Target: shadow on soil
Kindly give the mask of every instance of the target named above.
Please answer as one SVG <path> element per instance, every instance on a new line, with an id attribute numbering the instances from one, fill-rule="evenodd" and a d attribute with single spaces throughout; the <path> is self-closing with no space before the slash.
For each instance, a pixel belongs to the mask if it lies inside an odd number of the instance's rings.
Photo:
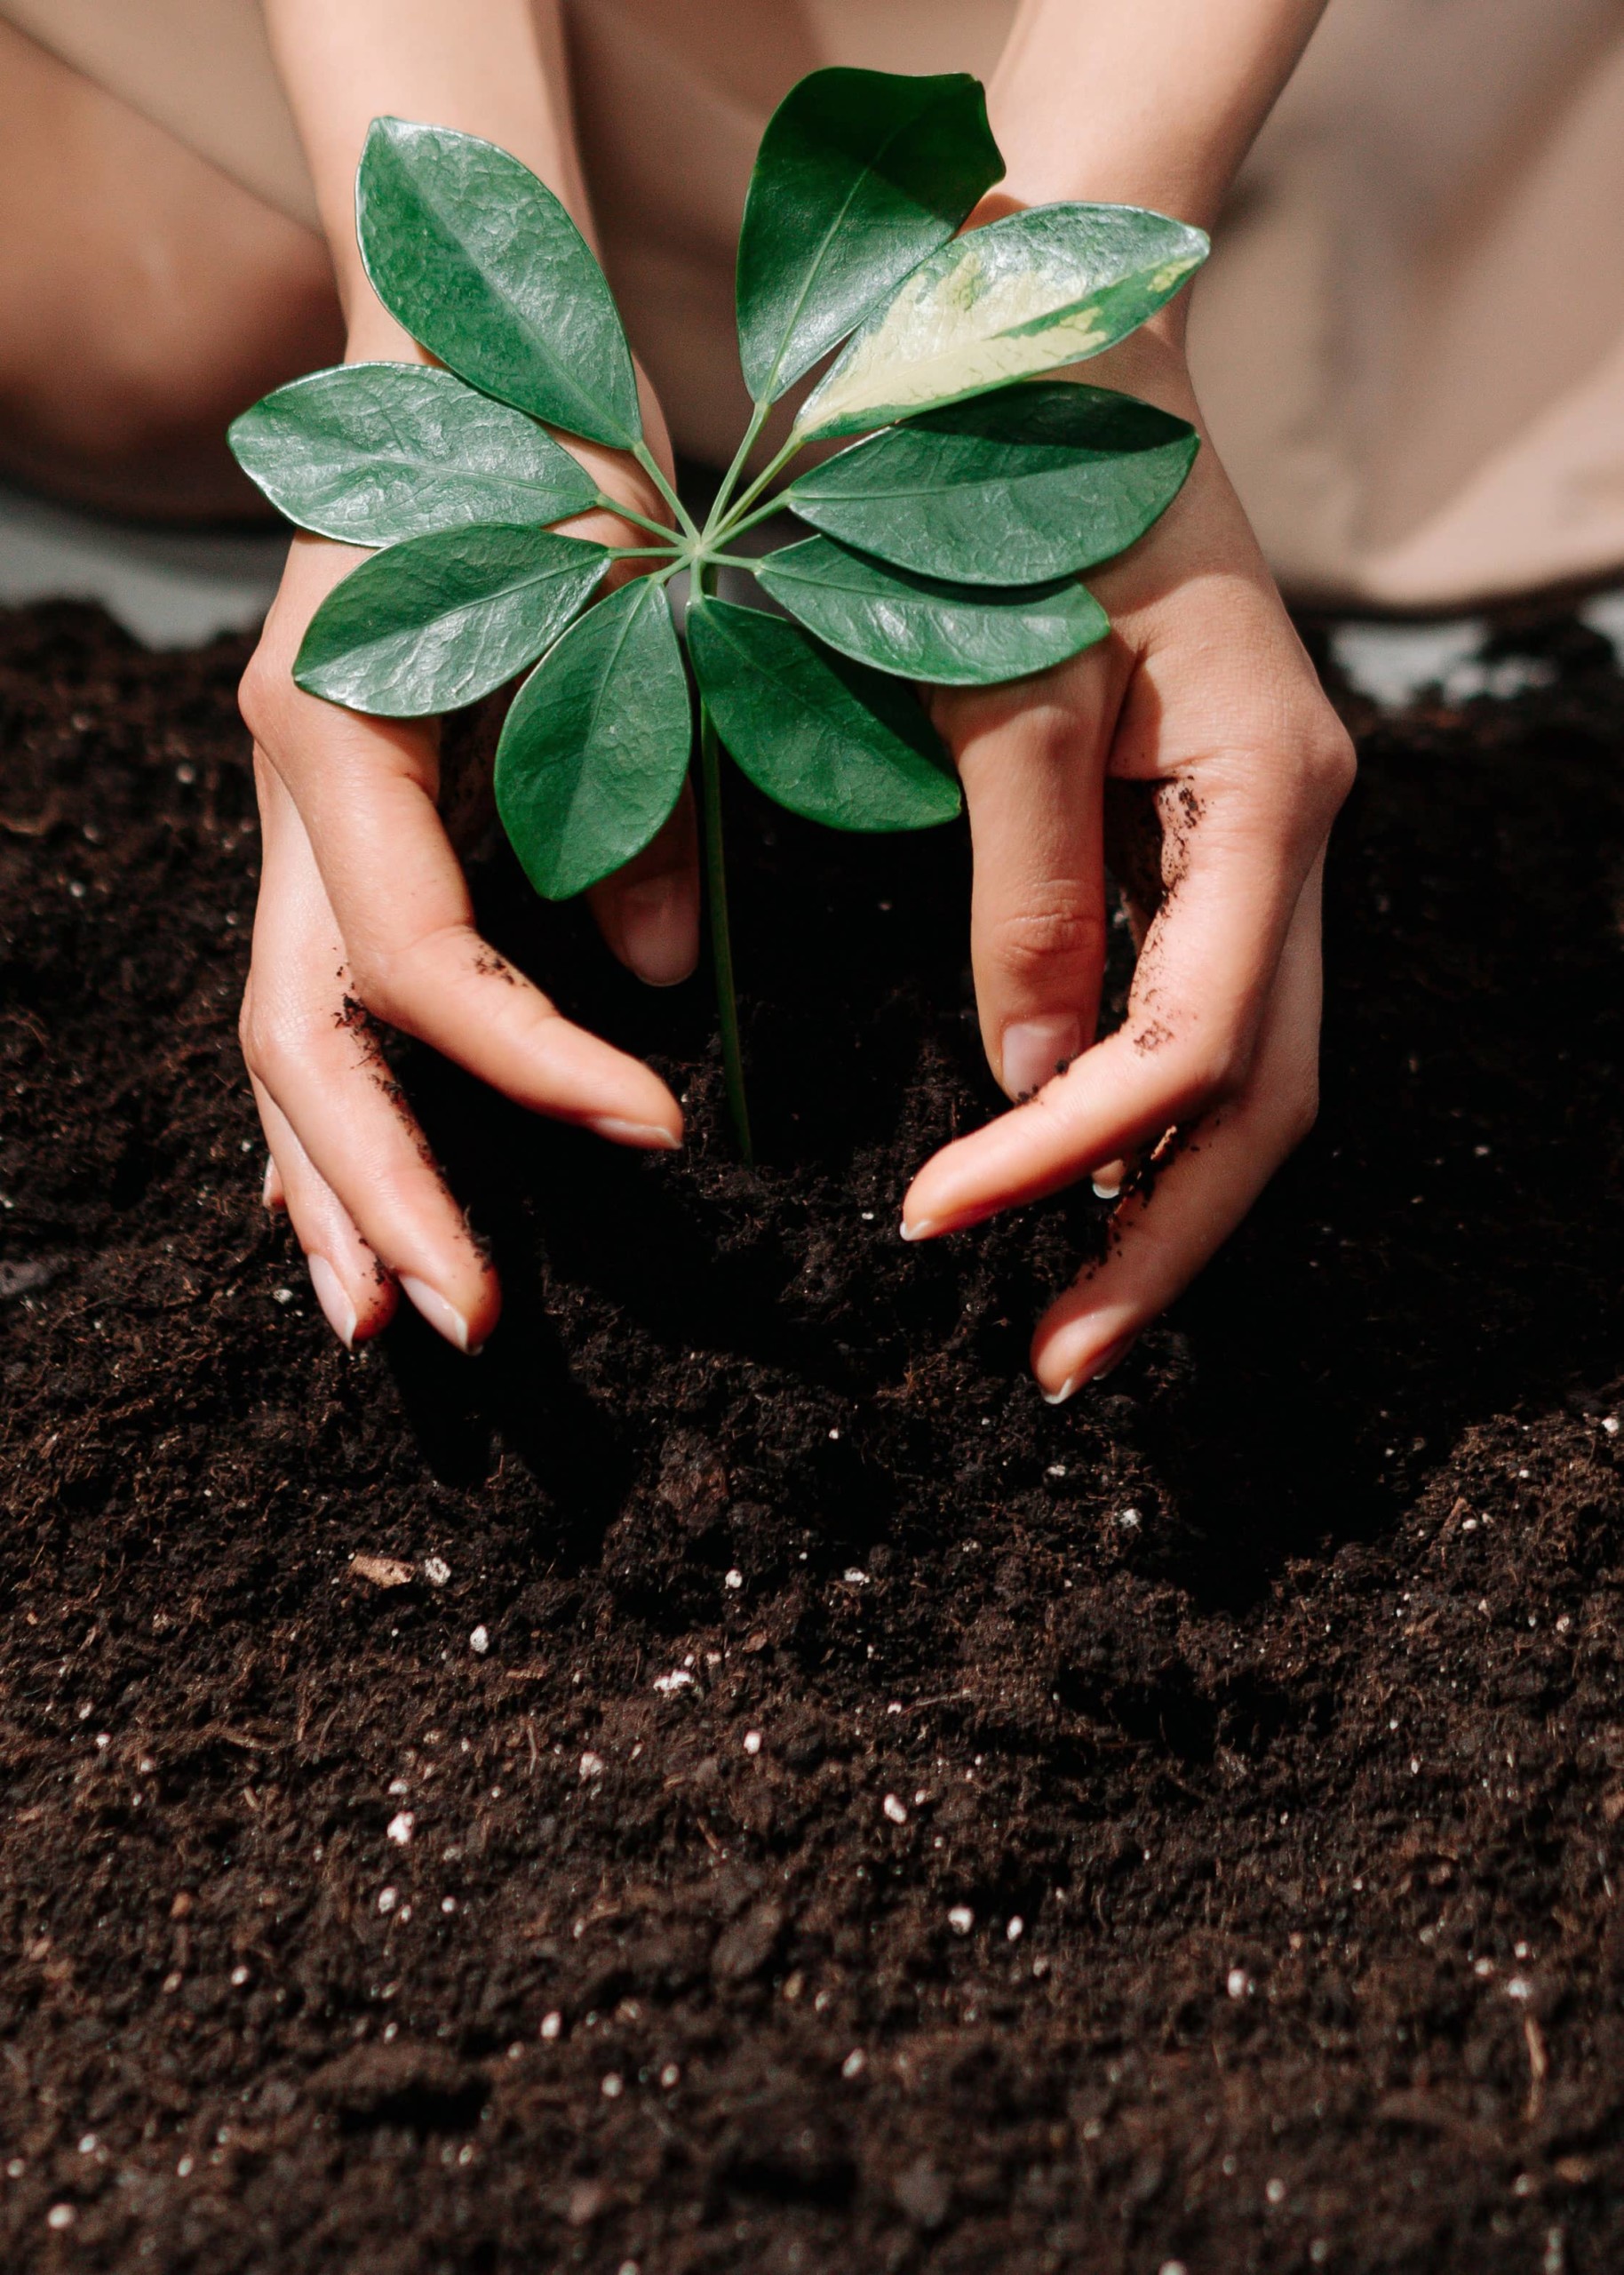
<path id="1" fill-rule="evenodd" d="M 1586 1399 L 1610 1372 L 1609 1313 L 1624 1269 L 1624 1239 L 1609 1190 L 1620 1152 L 1618 930 L 1624 786 L 1609 725 L 1616 685 L 1606 645 L 1568 623 L 1532 627 L 1516 646 L 1560 682 L 1523 702 L 1425 713 L 1366 738 L 1364 775 L 1338 833 L 1328 886 L 1329 977 L 1321 1123 L 1230 1247 L 1094 1401 L 1160 1474 L 1182 1542 L 1168 1576 L 1217 1600 L 1247 1600 L 1289 1555 L 1376 1531 L 1478 1416 Z M 730 818 L 752 1098 L 765 1159 L 753 1174 L 732 1165 L 708 1048 L 708 980 L 651 997 L 609 967 L 574 914 L 537 914 L 505 862 L 485 875 L 490 929 L 530 969 L 585 974 L 566 1008 L 651 1056 L 685 1088 L 695 1139 L 673 1174 L 518 1115 L 444 1068 L 418 1069 L 413 1083 L 460 1191 L 476 1194 L 509 1290 L 504 1330 L 474 1372 L 415 1332 L 394 1339 L 390 1357 L 426 1457 L 446 1476 L 478 1475 L 497 1433 L 584 1528 L 580 1549 L 612 1515 L 635 1465 L 634 1427 L 576 1387 L 546 1310 L 546 1284 L 564 1281 L 603 1311 L 603 1332 L 749 1365 L 858 1401 L 883 1398 L 926 1347 L 969 1337 L 983 1365 L 1015 1370 L 1044 1295 L 1102 1238 L 1101 1211 L 1074 1198 L 1049 1205 L 1047 1253 L 1015 1253 L 993 1232 L 909 1254 L 889 1238 L 906 1169 L 997 1106 L 976 1042 L 961 935 L 967 850 L 956 833 L 873 845 L 806 831 L 740 789 Z M 808 1228 L 846 1200 L 872 1207 L 874 1229 L 834 1255 Z M 962 1259 L 975 1249 L 986 1300 L 963 1302 Z M 884 1531 L 892 1517 L 882 1486 L 865 1494 L 867 1520 Z"/>

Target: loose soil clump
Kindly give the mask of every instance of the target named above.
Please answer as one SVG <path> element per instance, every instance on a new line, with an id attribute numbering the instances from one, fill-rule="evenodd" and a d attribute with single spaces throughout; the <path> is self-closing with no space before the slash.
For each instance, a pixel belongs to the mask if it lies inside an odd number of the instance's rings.
<path id="1" fill-rule="evenodd" d="M 900 1192 L 930 1150 L 993 1108 L 967 991 L 964 840 L 833 841 L 739 794 L 729 822 L 760 1166 L 730 1158 L 705 983 L 654 996 L 614 970 L 577 912 L 542 910 L 502 858 L 479 886 L 490 936 L 579 1016 L 657 1061 L 687 1098 L 692 1138 L 681 1157 L 634 1158 L 526 1117 L 415 1050 L 395 1063 L 505 1275 L 507 1316 L 484 1357 L 462 1362 L 409 1317 L 353 1362 L 324 1329 L 287 1232 L 259 1208 L 260 1143 L 234 1046 L 258 849 L 231 643 L 185 658 L 145 655 L 90 611 L 54 606 L 0 619 L 0 2260 L 15 2269 L 641 2274 L 1140 2275 L 1140 2271 L 1609 2271 L 1624 2261 L 1624 1497 L 1619 1481 L 1624 690 L 1604 643 L 1554 618 L 1505 635 L 1526 692 L 1381 720 L 1352 705 L 1365 770 L 1333 859 L 1326 1092 L 1320 1128 L 1205 1280 L 1106 1385 L 1051 1411 L 1023 1372 L 1029 1325 L 1107 1222 L 1085 1193 L 925 1249 L 897 1241 Z"/>

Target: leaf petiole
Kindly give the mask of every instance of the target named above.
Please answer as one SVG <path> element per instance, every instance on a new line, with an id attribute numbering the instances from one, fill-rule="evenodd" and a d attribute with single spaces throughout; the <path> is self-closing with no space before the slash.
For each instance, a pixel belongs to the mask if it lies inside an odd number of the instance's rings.
<path id="1" fill-rule="evenodd" d="M 697 542 L 700 533 L 697 525 L 644 441 L 640 440 L 633 447 L 633 455 L 649 475 L 676 516 L 680 527 L 689 539 Z M 641 521 L 644 517 L 629 514 L 628 518 Z"/>
<path id="2" fill-rule="evenodd" d="M 755 404 L 749 424 L 718 490 L 706 522 L 704 535 L 707 543 L 724 524 L 734 489 L 768 413 L 771 404 L 764 399 Z"/>
<path id="3" fill-rule="evenodd" d="M 766 511 L 776 510 L 776 500 L 769 500 L 766 508 L 750 515 L 749 510 L 783 468 L 802 448 L 802 439 L 792 435 L 736 502 L 728 516 L 713 531 L 714 539 L 720 541 L 734 534 L 746 523 L 744 517 L 748 515 L 751 521 L 766 518 Z"/>
<path id="4" fill-rule="evenodd" d="M 776 515 L 786 510 L 782 495 L 776 493 L 740 518 L 731 522 L 719 534 L 719 541 L 732 540 Z"/>
<path id="5" fill-rule="evenodd" d="M 663 523 L 644 515 L 600 490 L 596 492 L 595 505 L 599 508 L 666 539 L 668 543 L 674 545 L 677 540 L 677 532 L 669 523 Z"/>
<path id="6" fill-rule="evenodd" d="M 702 696 L 699 709 L 700 798 L 706 872 L 707 901 L 726 1093 L 741 1157 L 746 1167 L 753 1163 L 753 1151 L 743 1067 L 727 893 L 721 799 L 720 738 L 711 711 Z M 695 597 L 703 602 L 707 596 L 712 564 L 702 562 L 695 571 Z"/>

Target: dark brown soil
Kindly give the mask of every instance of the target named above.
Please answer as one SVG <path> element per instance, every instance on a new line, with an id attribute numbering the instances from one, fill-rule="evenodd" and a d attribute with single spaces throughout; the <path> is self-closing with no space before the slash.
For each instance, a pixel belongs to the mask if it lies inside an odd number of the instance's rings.
<path id="1" fill-rule="evenodd" d="M 1522 698 L 1365 725 L 1365 771 L 1335 856 L 1326 1104 L 1320 1130 L 1206 1279 L 1104 1389 L 1049 1411 L 1023 1369 L 1031 1318 L 1094 1240 L 1103 1212 L 1075 1198 L 922 1251 L 896 1239 L 898 1196 L 913 1165 L 993 1104 L 967 1011 L 961 841 L 837 842 L 737 802 L 735 859 L 761 1169 L 729 1164 L 703 984 L 651 997 L 612 972 L 573 913 L 542 919 L 500 861 L 483 879 L 490 929 L 575 1010 L 675 1070 L 696 1132 L 683 1158 L 636 1160 L 533 1122 L 415 1058 L 408 1079 L 506 1273 L 507 1318 L 476 1365 L 406 1321 L 354 1363 L 327 1335 L 287 1236 L 259 1208 L 259 1145 L 233 1038 L 257 846 L 228 644 L 192 659 L 144 656 L 87 611 L 59 608 L 0 624 L 0 1310 L 5 1541 L 0 1625 L 0 2255 L 7 2268 L 790 2275 L 1389 2270 L 1572 2275 L 1624 2265 L 1624 1501 L 1619 1476 L 1624 691 L 1605 647 L 1568 621 L 1523 628 L 1555 678 Z"/>

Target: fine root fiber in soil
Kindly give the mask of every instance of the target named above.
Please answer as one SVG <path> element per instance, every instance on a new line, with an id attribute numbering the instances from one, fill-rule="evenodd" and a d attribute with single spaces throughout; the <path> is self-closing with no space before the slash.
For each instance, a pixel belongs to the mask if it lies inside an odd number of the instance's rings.
<path id="1" fill-rule="evenodd" d="M 259 842 L 234 688 L 242 647 L 149 656 L 88 610 L 52 606 L 0 619 L 0 2255 L 10 2270 L 606 2275 L 1155 2275 L 1159 2269 L 1609 2275 L 1624 2263 L 1624 1499 L 1619 1477 L 1624 690 L 1605 643 L 1554 616 L 1505 634 L 1524 693 L 1381 718 L 1351 704 L 1365 768 L 1333 857 L 1323 1119 L 1224 1256 L 1106 1385 L 1049 1410 L 1023 1369 L 1029 1325 L 1107 1221 L 1086 1190 L 925 1249 L 897 1241 L 899 1194 L 927 1153 L 993 1109 L 965 978 L 967 847 L 957 831 L 869 843 L 804 830 L 736 788 L 729 826 L 759 1167 L 731 1158 L 705 982 L 649 994 L 612 967 L 578 911 L 538 908 L 505 858 L 480 872 L 486 928 L 570 1010 L 660 1065 L 689 1102 L 687 1150 L 637 1159 L 528 1118 L 414 1049 L 397 1065 L 505 1277 L 507 1314 L 485 1355 L 463 1362 L 409 1316 L 353 1361 L 324 1329 L 287 1231 L 259 1206 L 261 1147 L 235 1045 Z"/>

